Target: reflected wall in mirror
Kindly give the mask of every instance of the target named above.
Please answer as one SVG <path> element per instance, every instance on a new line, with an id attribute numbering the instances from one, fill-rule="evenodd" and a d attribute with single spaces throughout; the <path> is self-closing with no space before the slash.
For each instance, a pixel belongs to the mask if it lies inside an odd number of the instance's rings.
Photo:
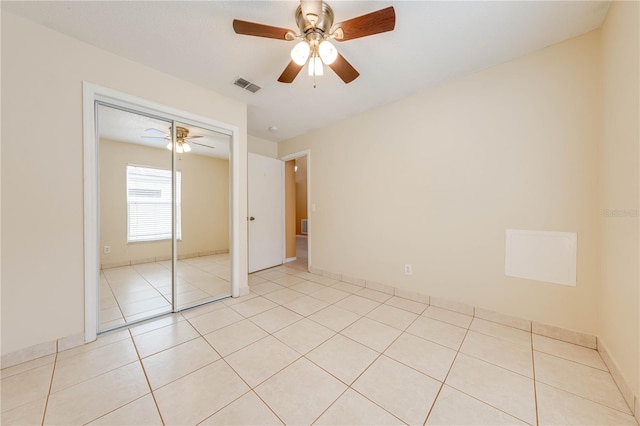
<path id="1" fill-rule="evenodd" d="M 170 150 L 162 149 L 167 141 L 146 142 L 141 139 L 147 128 L 165 128 L 171 125 L 171 121 L 164 121 L 106 106 L 98 105 L 97 116 L 99 142 L 100 246 L 99 330 L 103 331 L 172 311 L 171 181 L 172 157 Z"/>
<path id="2" fill-rule="evenodd" d="M 187 130 L 188 126 L 100 104 L 97 109 L 100 179 L 100 293 L 99 327 L 100 332 L 230 295 L 229 270 L 229 141 L 227 136 L 203 129 L 198 129 L 199 138 L 193 139 L 198 145 L 179 133 Z M 173 179 L 175 175 L 175 197 L 176 247 L 182 260 L 173 257 Z M 176 125 L 177 144 L 175 174 L 172 169 L 172 125 Z M 201 153 L 205 149 L 215 151 L 218 156 Z M 174 260 L 179 266 L 174 280 Z"/>
<path id="3" fill-rule="evenodd" d="M 229 247 L 230 238 L 229 217 L 229 162 L 230 136 L 183 123 L 176 123 L 177 137 L 176 169 L 181 175 L 180 203 L 179 201 L 181 237 L 177 242 L 177 278 L 176 305 L 179 310 L 231 295 Z"/>

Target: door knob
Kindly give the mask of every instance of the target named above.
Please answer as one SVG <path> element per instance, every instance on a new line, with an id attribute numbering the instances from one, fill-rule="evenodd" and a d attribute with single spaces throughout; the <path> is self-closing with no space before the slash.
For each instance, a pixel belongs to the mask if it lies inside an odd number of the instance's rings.
<path id="1" fill-rule="evenodd" d="M 254 221 L 255 219 L 256 218 L 252 216 L 248 219 L 251 221 Z"/>

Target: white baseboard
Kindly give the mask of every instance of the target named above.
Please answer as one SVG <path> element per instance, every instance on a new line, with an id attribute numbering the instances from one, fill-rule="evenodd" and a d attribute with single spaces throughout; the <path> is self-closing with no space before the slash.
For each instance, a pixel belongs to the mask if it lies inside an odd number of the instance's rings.
<path id="1" fill-rule="evenodd" d="M 638 405 L 639 403 L 639 396 L 634 394 L 621 372 L 617 364 L 613 359 L 610 354 L 605 343 L 602 339 L 598 339 L 597 349 L 610 372 L 624 399 L 631 411 L 640 423 L 640 414 Z"/>
<path id="2" fill-rule="evenodd" d="M 123 260 L 112 262 L 101 263 L 100 268 L 103 269 L 109 269 L 118 267 L 129 266 L 147 263 L 171 260 L 171 256 L 158 256 L 156 257 L 142 258 Z M 177 255 L 179 260 L 207 256 L 223 254 L 228 254 L 230 249 L 216 249 L 218 250 L 213 250 L 201 252 L 196 252 Z"/>
<path id="3" fill-rule="evenodd" d="M 21 349 L 17 351 L 7 353 L 2 355 L 0 361 L 0 367 L 4 369 L 45 356 L 83 345 L 85 343 L 84 336 L 84 332 L 45 342 Z"/>

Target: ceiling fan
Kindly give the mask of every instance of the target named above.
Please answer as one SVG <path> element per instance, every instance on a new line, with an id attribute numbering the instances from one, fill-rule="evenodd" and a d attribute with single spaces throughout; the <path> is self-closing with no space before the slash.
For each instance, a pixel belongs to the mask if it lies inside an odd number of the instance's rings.
<path id="1" fill-rule="evenodd" d="M 290 41 L 299 40 L 291 52 L 291 60 L 278 79 L 281 83 L 291 83 L 308 61 L 309 66 L 308 70 L 309 76 L 323 75 L 323 64 L 328 65 L 345 83 L 349 83 L 358 77 L 359 73 L 337 50 L 328 40 L 333 39 L 341 42 L 385 32 L 392 31 L 395 27 L 395 11 L 393 7 L 389 7 L 338 23 L 334 25 L 334 14 L 332 8 L 325 2 L 321 0 L 302 0 L 295 13 L 296 22 L 300 33 L 284 28 L 276 27 L 234 19 L 233 24 L 234 31 L 239 34 L 270 38 Z"/>
<path id="2" fill-rule="evenodd" d="M 197 135 L 189 136 L 189 129 L 180 126 L 176 126 L 176 140 L 177 144 L 176 151 L 177 153 L 190 152 L 192 149 L 189 143 L 213 149 L 215 147 L 195 142 L 191 139 L 202 138 L 202 135 Z M 149 128 L 144 131 L 156 134 L 158 136 L 143 135 L 141 139 L 148 140 L 163 139 L 169 141 L 165 148 L 172 150 L 171 135 L 171 128 L 169 128 L 169 134 L 167 134 L 162 130 L 154 128 Z"/>

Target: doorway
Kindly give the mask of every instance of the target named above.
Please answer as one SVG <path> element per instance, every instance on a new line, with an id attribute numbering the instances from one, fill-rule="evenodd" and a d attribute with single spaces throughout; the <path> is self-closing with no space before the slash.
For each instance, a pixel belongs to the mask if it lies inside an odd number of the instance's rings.
<path id="1" fill-rule="evenodd" d="M 309 263 L 310 214 L 313 207 L 310 202 L 310 149 L 283 157 L 285 175 L 284 184 L 285 212 L 284 216 L 285 228 L 285 258 L 288 266 L 296 267 L 308 271 Z"/>
<path id="2" fill-rule="evenodd" d="M 85 342 L 93 341 L 98 333 L 240 293 L 239 222 L 232 218 L 239 216 L 238 129 L 85 83 L 84 110 L 85 131 L 85 150 Z"/>

